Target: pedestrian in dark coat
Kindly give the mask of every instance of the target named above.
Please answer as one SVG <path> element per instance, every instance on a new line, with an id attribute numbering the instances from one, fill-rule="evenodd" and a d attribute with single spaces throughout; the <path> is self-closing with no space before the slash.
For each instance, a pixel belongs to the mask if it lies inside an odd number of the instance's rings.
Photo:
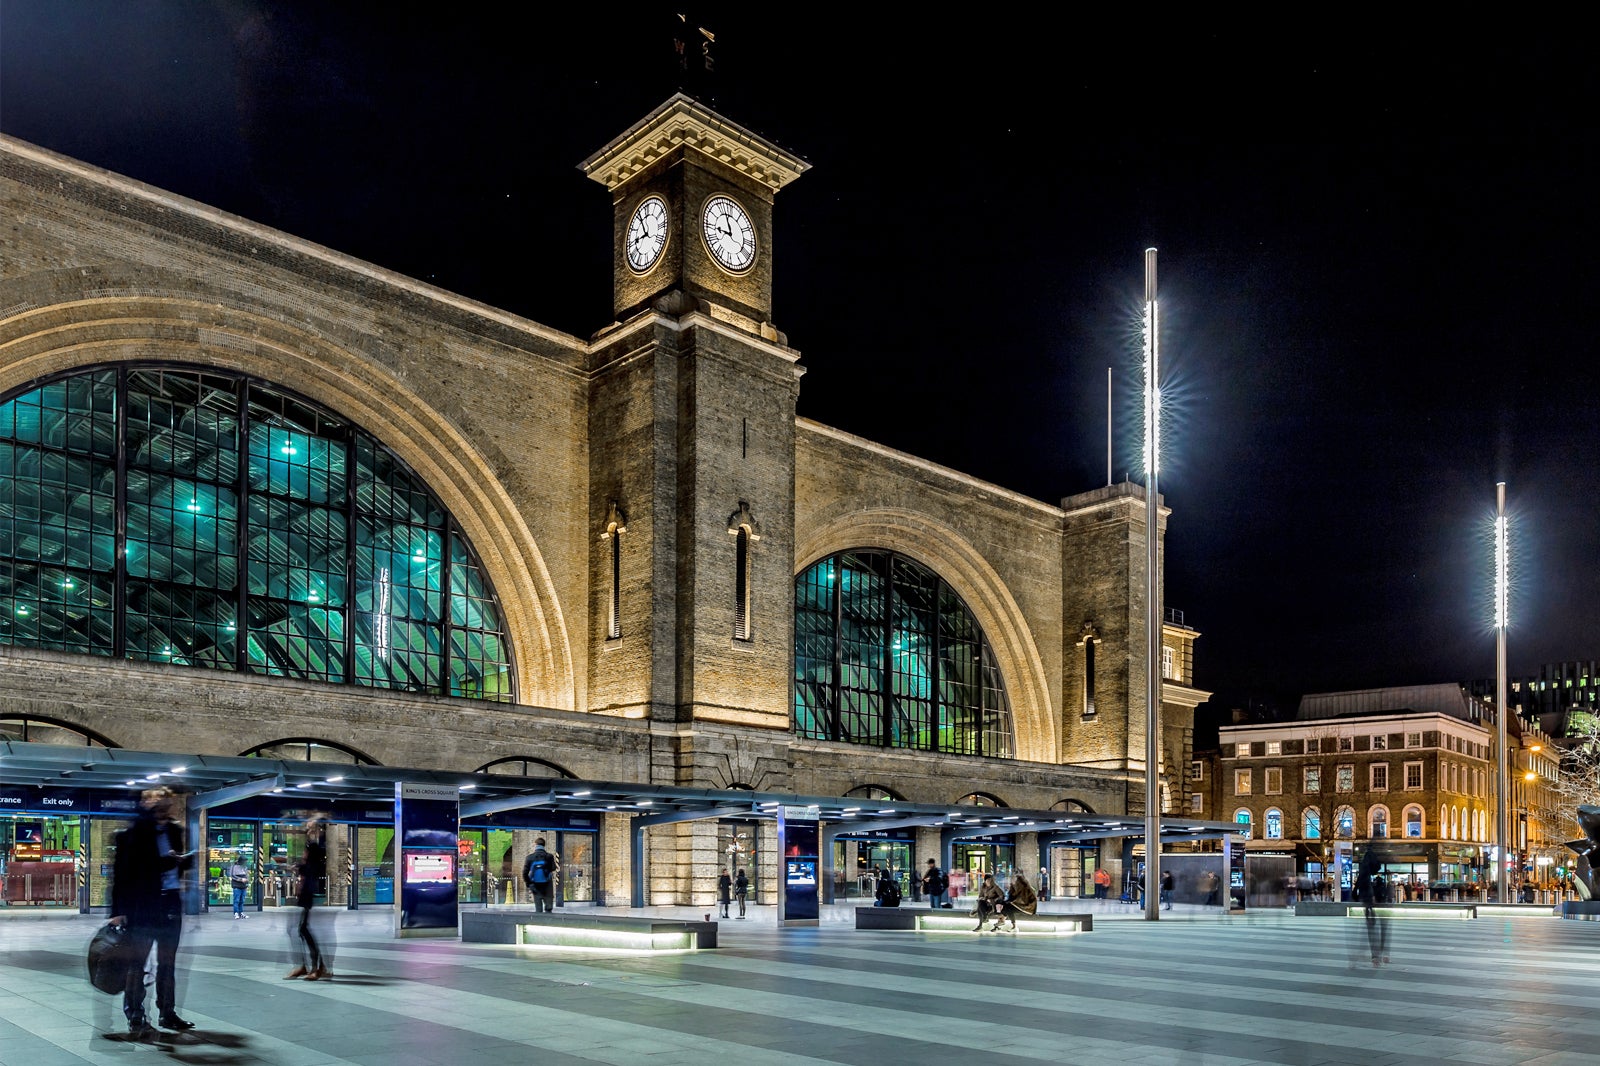
<path id="1" fill-rule="evenodd" d="M 312 816 L 305 824 L 305 853 L 299 867 L 299 880 L 296 903 L 300 910 L 298 930 L 303 952 L 302 961 L 286 975 L 286 979 L 302 977 L 311 982 L 331 978 L 321 946 L 312 928 L 312 915 L 316 896 L 320 891 L 327 871 L 326 824 L 321 816 Z"/>
<path id="2" fill-rule="evenodd" d="M 725 919 L 730 917 L 729 911 L 733 885 L 732 878 L 727 870 L 723 869 L 719 874 L 718 883 L 718 896 L 720 907 L 720 916 Z"/>
<path id="3" fill-rule="evenodd" d="M 132 825 L 117 835 L 111 901 L 111 923 L 125 926 L 129 933 L 128 966 L 123 1005 L 130 1034 L 139 1039 L 152 1033 L 145 1011 L 145 967 L 152 945 L 156 950 L 156 1000 L 161 1028 L 180 1031 L 194 1027 L 175 1013 L 176 956 L 183 918 L 182 874 L 194 865 L 194 852 L 184 852 L 183 830 L 177 821 L 179 801 L 169 788 L 144 790 L 140 800 L 141 812 Z"/>

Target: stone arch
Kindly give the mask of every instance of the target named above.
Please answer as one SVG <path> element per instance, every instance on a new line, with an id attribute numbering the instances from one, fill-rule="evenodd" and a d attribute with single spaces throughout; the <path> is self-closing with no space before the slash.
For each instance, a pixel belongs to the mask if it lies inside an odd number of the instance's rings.
<path id="1" fill-rule="evenodd" d="M 1007 586 L 977 548 L 951 528 L 926 515 L 906 510 L 875 509 L 848 514 L 807 531 L 797 530 L 795 576 L 835 552 L 867 548 L 889 549 L 906 555 L 933 570 L 960 595 L 982 627 L 1008 689 L 1015 730 L 1015 755 L 1019 759 L 1051 763 L 1060 761 L 1060 734 L 1044 667 L 1026 619 Z"/>
<path id="2" fill-rule="evenodd" d="M 905 802 L 905 797 L 896 790 L 875 782 L 867 782 L 851 788 L 844 793 L 843 797 L 862 798 L 879 801 Z"/>
<path id="3" fill-rule="evenodd" d="M 83 725 L 45 716 L 26 714 L 0 714 L 0 739 L 7 739 L 30 743 L 45 743 L 63 746 L 78 746 L 71 738 L 81 738 L 82 746 L 116 748 L 121 746 L 102 734 Z"/>
<path id="4" fill-rule="evenodd" d="M 1002 809 L 1009 808 L 1009 804 L 990 792 L 980 790 L 965 794 L 953 802 L 958 805 L 987 806 Z"/>
<path id="5" fill-rule="evenodd" d="M 405 461 L 438 497 L 459 523 L 492 581 L 506 625 L 522 704 L 572 710 L 579 706 L 578 679 L 563 613 L 550 572 L 529 528 L 480 447 L 385 366 L 285 321 L 223 304 L 156 296 L 122 295 L 47 305 L 0 319 L 0 396 L 42 378 L 94 365 L 140 361 L 168 361 L 241 372 L 294 391 L 351 420 Z"/>
<path id="6" fill-rule="evenodd" d="M 378 761 L 358 749 L 345 744 L 321 738 L 297 736 L 277 739 L 256 745 L 240 753 L 242 757 L 258 756 L 267 758 L 299 760 L 315 762 L 350 762 L 356 765 L 381 765 Z"/>
<path id="7" fill-rule="evenodd" d="M 532 756 L 511 756 L 493 760 L 477 768 L 474 772 L 484 774 L 503 774 L 535 778 L 549 776 L 539 771 L 554 771 L 555 775 L 564 779 L 576 779 L 577 776 L 562 766 L 549 760 Z"/>

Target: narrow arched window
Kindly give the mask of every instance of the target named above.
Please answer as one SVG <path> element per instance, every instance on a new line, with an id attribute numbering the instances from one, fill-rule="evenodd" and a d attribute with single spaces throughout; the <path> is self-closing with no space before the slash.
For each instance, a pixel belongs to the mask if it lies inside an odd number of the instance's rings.
<path id="1" fill-rule="evenodd" d="M 1086 719 L 1094 717 L 1096 713 L 1096 694 L 1095 652 L 1099 639 L 1092 626 L 1086 626 L 1078 645 L 1083 650 L 1081 663 L 1083 680 L 1081 715 Z"/>
<path id="2" fill-rule="evenodd" d="M 621 538 L 627 532 L 624 516 L 614 499 L 610 505 L 601 539 L 609 543 L 609 580 L 607 584 L 608 601 L 606 614 L 607 620 L 607 640 L 619 639 L 622 634 L 621 591 Z"/>
<path id="3" fill-rule="evenodd" d="M 749 572 L 750 566 L 750 531 L 742 526 L 736 536 L 734 627 L 734 639 L 744 641 L 752 640 L 752 627 Z"/>

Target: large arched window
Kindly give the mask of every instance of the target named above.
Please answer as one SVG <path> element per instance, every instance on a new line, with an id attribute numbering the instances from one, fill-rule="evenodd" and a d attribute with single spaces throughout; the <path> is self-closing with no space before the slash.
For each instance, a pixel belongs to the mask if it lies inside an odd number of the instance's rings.
<path id="1" fill-rule="evenodd" d="M 972 792 L 954 801 L 956 806 L 969 806 L 984 807 L 1007 808 L 1008 804 L 991 793 L 983 792 Z"/>
<path id="2" fill-rule="evenodd" d="M 903 802 L 905 797 L 884 786 L 873 784 L 865 784 L 852 788 L 844 793 L 845 797 L 863 798 L 878 801 L 894 801 Z"/>
<path id="3" fill-rule="evenodd" d="M 1353 840 L 1355 829 L 1354 809 L 1350 806 L 1339 806 L 1335 813 L 1335 834 L 1338 839 Z"/>
<path id="4" fill-rule="evenodd" d="M 1247 808 L 1240 808 L 1235 811 L 1233 820 L 1236 832 L 1245 839 L 1250 839 L 1252 835 L 1252 812 Z"/>
<path id="5" fill-rule="evenodd" d="M 299 761 L 361 765 L 378 765 L 372 758 L 356 750 L 330 741 L 313 738 L 287 738 L 256 746 L 240 754 L 246 757 L 255 757 L 287 761 Z"/>
<path id="6" fill-rule="evenodd" d="M 575 775 L 557 764 L 535 757 L 507 757 L 490 762 L 479 767 L 473 772 L 482 773 L 541 778 L 553 776 L 568 779 L 574 779 Z"/>
<path id="7" fill-rule="evenodd" d="M 1012 713 L 1004 685 L 982 630 L 962 598 L 931 570 L 908 557 L 884 550 L 854 550 L 822 559 L 801 573 L 795 581 L 795 729 L 803 737 L 971 755 L 1013 757 Z"/>
<path id="8" fill-rule="evenodd" d="M 83 728 L 51 719 L 28 716 L 0 716 L 0 741 L 12 741 L 69 746 L 106 747 L 118 747 L 105 737 Z"/>
<path id="9" fill-rule="evenodd" d="M 1264 823 L 1265 827 L 1265 838 L 1275 840 L 1283 838 L 1283 814 L 1278 808 L 1269 808 L 1265 813 Z"/>
<path id="10" fill-rule="evenodd" d="M 75 372 L 10 396 L 0 405 L 0 643 L 408 691 L 506 701 L 515 696 L 508 643 L 493 592 L 468 542 L 427 486 L 374 438 L 333 412 L 258 380 L 206 368 L 127 364 Z"/>
<path id="11" fill-rule="evenodd" d="M 1308 807 L 1302 813 L 1302 837 L 1308 840 L 1321 838 L 1321 817 L 1319 809 L 1315 807 Z"/>
<path id="12" fill-rule="evenodd" d="M 1423 809 L 1420 805 L 1413 804 L 1406 807 L 1403 814 L 1404 824 L 1404 835 L 1409 838 L 1422 838 L 1425 834 L 1425 817 Z"/>
<path id="13" fill-rule="evenodd" d="M 1368 811 L 1368 833 L 1369 839 L 1386 838 L 1389 834 L 1389 811 L 1385 805 L 1373 805 Z"/>

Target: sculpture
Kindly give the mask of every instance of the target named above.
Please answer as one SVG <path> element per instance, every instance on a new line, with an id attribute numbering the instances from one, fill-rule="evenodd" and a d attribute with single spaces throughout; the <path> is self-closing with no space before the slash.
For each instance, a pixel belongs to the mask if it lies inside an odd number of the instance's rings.
<path id="1" fill-rule="evenodd" d="M 1581 805 L 1576 808 L 1576 819 L 1586 837 L 1567 843 L 1567 847 L 1578 855 L 1574 867 L 1575 880 L 1580 896 L 1589 901 L 1600 895 L 1600 882 L 1597 878 L 1596 862 L 1600 859 L 1600 806 Z"/>

